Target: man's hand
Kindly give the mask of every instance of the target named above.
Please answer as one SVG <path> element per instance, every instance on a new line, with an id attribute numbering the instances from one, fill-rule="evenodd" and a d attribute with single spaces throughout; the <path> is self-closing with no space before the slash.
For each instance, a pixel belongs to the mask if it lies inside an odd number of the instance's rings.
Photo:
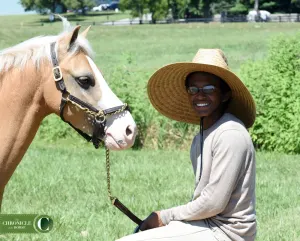
<path id="1" fill-rule="evenodd" d="M 142 231 L 155 228 L 164 226 L 164 225 L 160 217 L 160 215 L 159 211 L 155 212 L 152 212 L 143 222 L 140 228 L 141 232 Z"/>

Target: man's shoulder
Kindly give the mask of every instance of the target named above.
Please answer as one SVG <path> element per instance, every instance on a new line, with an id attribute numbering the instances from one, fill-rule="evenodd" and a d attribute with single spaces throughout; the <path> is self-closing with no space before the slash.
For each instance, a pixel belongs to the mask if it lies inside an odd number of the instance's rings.
<path id="1" fill-rule="evenodd" d="M 220 120 L 220 122 L 218 126 L 215 131 L 214 138 L 216 140 L 220 138 L 236 139 L 242 139 L 247 140 L 245 141 L 249 143 L 252 142 L 251 139 L 250 135 L 243 122 L 233 115 L 229 113 L 225 113 Z"/>
<path id="2" fill-rule="evenodd" d="M 239 119 L 233 115 L 229 113 L 225 113 L 221 118 L 218 127 L 215 129 L 219 132 L 228 131 L 239 131 L 248 133 L 248 132 L 243 122 Z"/>

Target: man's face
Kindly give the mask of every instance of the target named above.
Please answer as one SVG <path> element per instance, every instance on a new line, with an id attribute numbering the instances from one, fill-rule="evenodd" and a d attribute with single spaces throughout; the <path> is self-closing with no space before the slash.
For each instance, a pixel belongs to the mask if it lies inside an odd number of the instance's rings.
<path id="1" fill-rule="evenodd" d="M 196 72 L 189 75 L 187 82 L 187 88 L 192 87 L 197 87 L 192 89 L 197 91 L 197 88 L 205 88 L 208 90 L 201 90 L 203 89 L 198 90 L 198 93 L 189 93 L 189 99 L 191 104 L 193 108 L 197 113 L 201 117 L 206 117 L 221 113 L 222 101 L 225 100 L 220 87 L 220 79 L 213 75 L 208 73 L 200 72 Z M 212 86 L 215 87 L 214 91 Z"/>

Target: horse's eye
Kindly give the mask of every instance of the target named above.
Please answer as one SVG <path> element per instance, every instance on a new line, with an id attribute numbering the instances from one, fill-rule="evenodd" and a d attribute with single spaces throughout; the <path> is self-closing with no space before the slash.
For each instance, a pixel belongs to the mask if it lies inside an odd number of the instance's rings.
<path id="1" fill-rule="evenodd" d="M 86 76 L 80 76 L 82 77 L 75 78 L 76 82 L 80 85 L 79 86 L 85 89 L 88 89 L 91 85 L 91 81 L 90 77 Z"/>

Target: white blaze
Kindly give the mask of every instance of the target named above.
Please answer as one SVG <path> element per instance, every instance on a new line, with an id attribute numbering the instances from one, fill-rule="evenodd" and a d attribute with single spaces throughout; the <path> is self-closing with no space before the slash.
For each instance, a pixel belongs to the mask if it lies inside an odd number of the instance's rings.
<path id="1" fill-rule="evenodd" d="M 105 130 L 106 135 L 104 139 L 106 145 L 109 149 L 116 150 L 120 150 L 128 148 L 132 146 L 134 142 L 137 132 L 136 125 L 129 111 L 126 111 L 116 114 L 107 117 L 106 129 Z M 123 105 L 119 98 L 115 95 L 109 87 L 101 73 L 91 58 L 87 56 L 88 61 L 93 71 L 95 76 L 95 80 L 99 86 L 101 90 L 101 97 L 97 104 L 98 104 L 97 108 L 103 110 L 108 109 L 114 107 Z"/>
<path id="2" fill-rule="evenodd" d="M 98 100 L 98 105 L 102 110 L 118 106 L 123 105 L 123 104 L 120 100 L 112 91 L 106 82 L 104 78 L 92 59 L 88 56 L 86 56 L 91 67 L 95 75 L 95 81 L 97 81 L 101 89 L 101 97 L 99 101 Z"/>

